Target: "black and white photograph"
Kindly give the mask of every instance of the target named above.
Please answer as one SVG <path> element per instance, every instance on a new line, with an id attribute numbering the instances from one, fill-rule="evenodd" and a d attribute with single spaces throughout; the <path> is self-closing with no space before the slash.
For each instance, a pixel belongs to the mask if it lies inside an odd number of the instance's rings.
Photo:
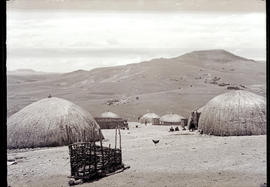
<path id="1" fill-rule="evenodd" d="M 266 155 L 267 124 L 266 109 L 266 0 L 6 0 L 6 34 L 7 121 L 6 125 L 7 155 L 7 177 L 8 187 L 66 187 L 70 186 L 87 187 L 237 187 L 266 187 Z"/>

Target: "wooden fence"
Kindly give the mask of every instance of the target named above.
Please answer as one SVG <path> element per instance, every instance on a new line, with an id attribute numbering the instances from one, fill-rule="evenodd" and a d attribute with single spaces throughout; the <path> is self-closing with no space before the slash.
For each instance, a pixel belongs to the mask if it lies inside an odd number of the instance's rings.
<path id="1" fill-rule="evenodd" d="M 107 147 L 102 147 L 102 141 L 100 138 L 100 146 L 93 142 L 82 142 L 76 143 L 69 145 L 70 162 L 71 170 L 71 176 L 75 179 L 79 179 L 90 180 L 94 178 L 101 177 L 124 167 L 122 160 L 121 140 L 121 136 L 120 129 L 116 128 L 115 131 L 115 148 Z M 117 148 L 117 133 L 119 136 L 119 148 Z M 100 133 L 101 135 L 101 130 Z"/>
<path id="2" fill-rule="evenodd" d="M 70 157 L 71 171 L 71 176 L 75 178 L 76 179 L 90 179 L 94 177 L 102 176 L 114 171 L 122 167 L 122 153 L 120 149 L 114 149 L 106 147 L 102 147 L 95 144 L 96 143 L 92 143 L 88 142 L 90 143 L 78 143 L 70 145 L 69 146 Z"/>

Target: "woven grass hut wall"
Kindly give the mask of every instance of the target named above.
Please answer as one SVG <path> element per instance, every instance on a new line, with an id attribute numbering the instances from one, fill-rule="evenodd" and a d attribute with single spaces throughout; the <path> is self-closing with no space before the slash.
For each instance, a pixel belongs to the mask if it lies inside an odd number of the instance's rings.
<path id="1" fill-rule="evenodd" d="M 160 124 L 163 125 L 181 125 L 183 126 L 185 122 L 186 118 L 177 114 L 165 114 L 167 115 L 163 115 L 160 119 Z"/>
<path id="2" fill-rule="evenodd" d="M 66 100 L 60 98 L 53 97 L 49 98 L 46 98 L 33 103 L 25 107 L 10 117 L 7 122 L 7 148 L 28 148 L 50 146 L 59 146 L 81 141 L 88 142 L 93 141 L 97 141 L 104 138 L 102 134 L 99 134 L 100 128 L 90 113 L 84 110 L 80 107 Z"/>
<path id="3" fill-rule="evenodd" d="M 266 134 L 266 101 L 264 97 L 255 94 L 247 91 L 238 90 L 228 92 L 215 97 L 208 102 L 202 109 L 199 121 L 198 127 L 203 133 L 208 134 L 221 136 L 246 135 L 261 135 Z"/>
<path id="4" fill-rule="evenodd" d="M 141 117 L 140 116 L 139 122 L 142 123 L 152 123 L 154 125 L 160 124 L 159 123 L 160 116 L 154 113 L 147 113 L 145 114 Z"/>

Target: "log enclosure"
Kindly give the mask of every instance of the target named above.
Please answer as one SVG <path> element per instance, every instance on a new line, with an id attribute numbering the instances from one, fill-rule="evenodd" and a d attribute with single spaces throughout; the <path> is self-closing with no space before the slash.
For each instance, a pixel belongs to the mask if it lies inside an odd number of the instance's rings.
<path id="1" fill-rule="evenodd" d="M 100 145 L 97 145 L 96 142 L 80 142 L 69 145 L 70 164 L 71 170 L 71 175 L 75 180 L 79 179 L 88 180 L 94 179 L 99 177 L 103 177 L 107 175 L 120 169 L 124 168 L 122 161 L 121 137 L 120 129 L 116 128 L 115 131 L 115 148 L 107 147 L 103 147 L 102 143 L 102 139 L 100 139 Z M 119 148 L 117 148 L 117 138 L 119 135 Z M 101 135 L 101 130 L 100 133 Z"/>

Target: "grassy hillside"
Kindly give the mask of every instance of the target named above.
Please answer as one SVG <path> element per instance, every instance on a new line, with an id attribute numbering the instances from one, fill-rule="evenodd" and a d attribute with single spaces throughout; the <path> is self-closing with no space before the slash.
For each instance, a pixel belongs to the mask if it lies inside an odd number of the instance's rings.
<path id="1" fill-rule="evenodd" d="M 80 70 L 64 74 L 20 75 L 13 74 L 8 76 L 8 116 L 9 116 L 28 104 L 52 94 L 53 96 L 65 98 L 81 106 L 90 112 L 95 116 L 99 116 L 103 111 L 108 110 L 112 111 L 129 120 L 135 120 L 140 115 L 149 111 L 162 115 L 169 112 L 173 112 L 178 113 L 184 116 L 188 116 L 190 111 L 205 104 L 207 101 L 218 94 L 229 91 L 227 87 L 231 87 L 248 90 L 261 95 L 265 95 L 266 85 L 266 63 L 243 58 L 235 55 L 223 50 L 209 50 L 207 51 L 196 51 L 174 58 L 168 59 L 162 58 L 140 63 L 114 67 L 98 68 L 90 71 Z"/>

